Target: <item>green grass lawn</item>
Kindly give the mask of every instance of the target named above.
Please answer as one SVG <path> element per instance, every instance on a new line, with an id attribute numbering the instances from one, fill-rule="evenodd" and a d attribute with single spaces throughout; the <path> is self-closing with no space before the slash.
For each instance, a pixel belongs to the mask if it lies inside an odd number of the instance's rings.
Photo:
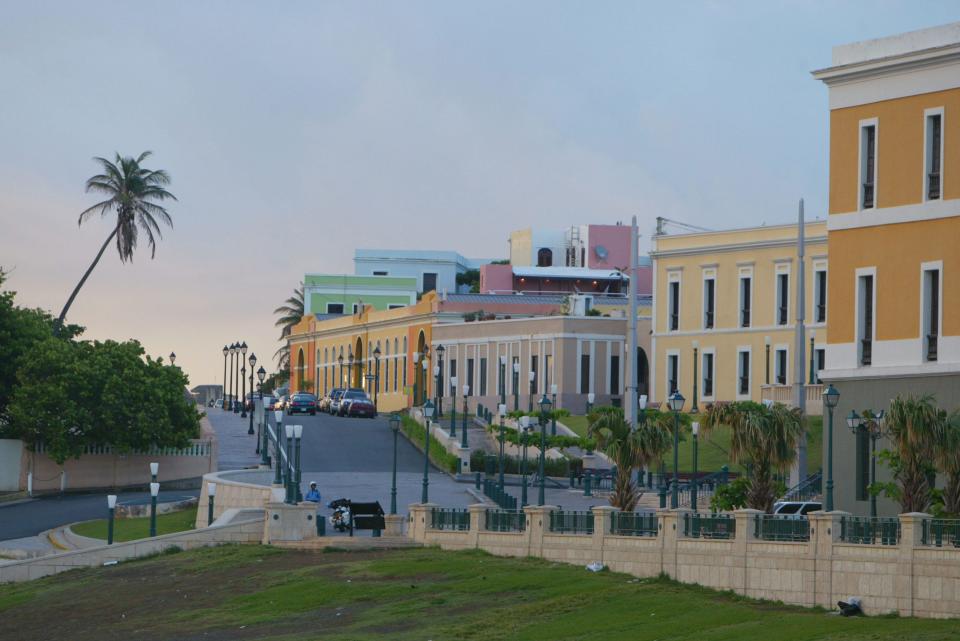
<path id="1" fill-rule="evenodd" d="M 157 534 L 168 534 L 193 529 L 195 524 L 196 514 L 195 509 L 188 509 L 157 515 Z M 137 517 L 139 518 L 115 519 L 114 539 L 117 543 L 149 537 L 149 517 Z M 82 522 L 72 527 L 73 532 L 82 536 L 107 540 L 107 519 Z"/>
<path id="2" fill-rule="evenodd" d="M 730 442 L 730 429 L 721 427 L 708 434 L 701 432 L 698 448 L 698 470 L 710 472 L 717 471 L 725 464 L 733 471 L 742 471 L 741 467 L 731 461 L 729 456 Z M 822 436 L 822 417 L 814 416 L 808 418 L 807 442 L 808 450 L 808 473 L 816 472 L 821 466 Z M 691 472 L 693 468 L 692 461 L 692 438 L 687 432 L 687 441 L 681 441 L 679 452 L 680 471 Z M 581 436 L 587 436 L 587 421 L 585 416 L 571 416 L 562 418 L 561 422 Z M 664 459 L 668 462 L 672 462 L 672 446 Z"/>
<path id="3" fill-rule="evenodd" d="M 417 640 L 526 641 L 603 640 L 660 641 L 943 641 L 957 638 L 957 621 L 890 618 L 843 619 L 825 612 L 756 601 L 660 579 L 641 580 L 612 572 L 590 573 L 583 568 L 531 559 L 497 558 L 481 552 L 444 552 L 430 548 L 389 551 L 305 553 L 251 545 L 201 549 L 111 567 L 80 570 L 27 583 L 0 586 L 0 640 L 69 639 L 76 641 L 110 638 L 144 641 L 177 638 L 224 640 L 389 639 L 393 641 Z"/>

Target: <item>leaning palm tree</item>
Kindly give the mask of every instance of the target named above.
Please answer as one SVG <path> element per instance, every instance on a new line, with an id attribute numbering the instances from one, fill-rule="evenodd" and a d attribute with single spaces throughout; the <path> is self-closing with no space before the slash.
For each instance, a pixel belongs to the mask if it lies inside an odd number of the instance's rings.
<path id="1" fill-rule="evenodd" d="M 611 505 L 623 511 L 633 511 L 642 495 L 634 481 L 634 471 L 660 459 L 670 447 L 670 429 L 665 427 L 663 421 L 650 420 L 640 424 L 635 430 L 625 419 L 622 411 L 618 408 L 607 409 L 602 407 L 601 411 L 593 411 L 588 417 L 588 436 L 595 439 L 598 447 L 604 451 L 614 462 L 617 467 L 615 483 L 608 501 Z"/>
<path id="2" fill-rule="evenodd" d="M 798 409 L 775 403 L 769 406 L 751 402 L 713 404 L 706 413 L 703 423 L 705 429 L 711 429 L 720 425 L 728 425 L 731 429 L 731 456 L 739 463 L 751 469 L 747 494 L 747 507 L 771 512 L 776 495 L 774 475 L 775 470 L 783 470 L 794 461 L 797 443 L 802 434 L 802 416 Z"/>
<path id="3" fill-rule="evenodd" d="M 885 420 L 887 435 L 891 442 L 893 475 L 897 485 L 894 495 L 899 502 L 903 513 L 927 511 L 931 502 L 931 479 L 937 446 L 937 432 L 945 417 L 935 404 L 931 395 L 898 397 L 891 401 Z"/>
<path id="4" fill-rule="evenodd" d="M 172 228 L 172 220 L 164 207 L 158 204 L 168 199 L 176 200 L 175 196 L 164 187 L 170 183 L 170 176 L 163 170 L 149 170 L 140 165 L 153 152 L 145 151 L 136 158 L 116 156 L 114 162 L 98 157 L 93 159 L 101 165 L 102 172 L 88 179 L 86 183 L 86 191 L 105 194 L 107 198 L 83 211 L 79 216 L 78 226 L 98 212 L 104 217 L 114 211 L 116 215 L 116 223 L 91 264 L 69 297 L 54 326 L 54 335 L 58 335 L 68 312 L 78 293 L 98 263 L 108 246 L 114 239 L 121 262 L 132 261 L 139 234 L 144 233 L 151 251 L 151 259 L 155 256 L 157 238 L 162 238 L 158 221 Z"/>
<path id="5" fill-rule="evenodd" d="M 282 328 L 279 340 L 285 343 L 276 351 L 274 356 L 278 361 L 278 369 L 282 371 L 288 369 L 290 360 L 289 347 L 284 340 L 290 335 L 294 326 L 301 321 L 304 314 L 304 285 L 302 281 L 291 297 L 286 300 L 284 304 L 274 310 L 274 314 L 280 315 L 274 325 Z"/>

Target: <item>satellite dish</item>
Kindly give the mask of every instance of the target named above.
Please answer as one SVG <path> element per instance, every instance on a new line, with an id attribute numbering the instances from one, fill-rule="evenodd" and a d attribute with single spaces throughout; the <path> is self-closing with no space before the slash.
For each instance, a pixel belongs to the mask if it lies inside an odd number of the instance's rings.
<path id="1" fill-rule="evenodd" d="M 602 245 L 595 246 L 595 252 L 598 258 L 602 260 L 607 258 L 608 254 L 608 250 Z"/>

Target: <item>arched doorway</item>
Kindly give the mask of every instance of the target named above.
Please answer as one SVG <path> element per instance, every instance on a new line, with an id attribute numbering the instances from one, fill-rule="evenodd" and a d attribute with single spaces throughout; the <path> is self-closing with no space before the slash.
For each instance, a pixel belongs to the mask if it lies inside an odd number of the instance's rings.
<path id="1" fill-rule="evenodd" d="M 638 395 L 649 395 L 649 367 L 646 353 L 642 347 L 637 347 L 637 369 L 638 391 Z"/>
<path id="2" fill-rule="evenodd" d="M 537 253 L 537 267 L 549 267 L 553 265 L 552 256 L 552 250 L 548 248 L 540 248 Z"/>
<path id="3" fill-rule="evenodd" d="M 303 391 L 304 377 L 304 352 L 302 348 L 298 349 L 297 368 L 297 386 L 296 391 Z"/>
<path id="4" fill-rule="evenodd" d="M 364 376 L 364 350 L 362 338 L 358 337 L 356 340 L 354 352 L 354 366 L 352 376 L 351 387 L 359 388 L 363 388 Z"/>

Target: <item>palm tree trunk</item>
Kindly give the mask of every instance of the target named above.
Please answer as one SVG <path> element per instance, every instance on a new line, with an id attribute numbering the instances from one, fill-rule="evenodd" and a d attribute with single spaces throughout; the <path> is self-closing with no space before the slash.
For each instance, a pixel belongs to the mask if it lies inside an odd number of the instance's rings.
<path id="1" fill-rule="evenodd" d="M 71 306 L 80 290 L 98 263 L 106 249 L 118 232 L 119 228 L 119 223 L 103 244 L 89 268 L 88 268 L 71 294 L 54 325 L 53 332 L 54 338 L 60 335 L 64 320 Z"/>

